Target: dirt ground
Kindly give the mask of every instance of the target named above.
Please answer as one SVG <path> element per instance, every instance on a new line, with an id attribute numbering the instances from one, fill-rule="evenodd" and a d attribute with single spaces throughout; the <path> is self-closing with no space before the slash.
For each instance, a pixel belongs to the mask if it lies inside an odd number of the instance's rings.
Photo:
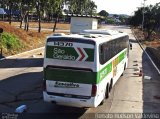
<path id="1" fill-rule="evenodd" d="M 56 27 L 56 29 L 60 29 L 63 30 L 61 29 L 66 30 L 70 29 L 70 24 L 64 23 L 58 23 Z M 41 26 L 42 28 L 46 28 L 51 29 L 54 27 L 54 23 L 43 23 L 42 21 Z M 29 26 L 33 28 L 37 28 L 38 26 L 38 22 L 29 22 Z M 15 27 L 20 26 L 20 22 L 14 22 L 13 21 L 12 26 L 17 26 Z"/>
<path id="2" fill-rule="evenodd" d="M 137 29 L 133 29 L 134 32 L 137 37 L 138 39 L 139 37 L 139 39 L 142 43 L 148 47 L 157 48 L 159 49 L 160 47 L 160 33 L 158 34 L 159 33 L 152 35 L 152 37 L 153 41 L 147 41 L 144 36 L 145 35 L 141 30 Z"/>

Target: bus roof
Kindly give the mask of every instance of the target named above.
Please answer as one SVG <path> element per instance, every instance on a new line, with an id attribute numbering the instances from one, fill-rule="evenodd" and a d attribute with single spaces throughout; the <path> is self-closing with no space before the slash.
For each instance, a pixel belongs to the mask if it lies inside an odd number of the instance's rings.
<path id="1" fill-rule="evenodd" d="M 89 34 L 98 34 L 111 35 L 115 35 L 119 33 L 118 31 L 114 30 L 100 29 L 94 29 L 92 30 L 83 30 L 82 33 Z"/>
<path id="2" fill-rule="evenodd" d="M 86 30 L 83 32 L 79 34 L 71 34 L 67 35 L 61 34 L 56 34 L 52 36 L 47 37 L 50 38 L 66 38 L 64 37 L 69 38 L 79 38 L 85 40 L 89 40 L 93 41 L 97 44 L 101 44 L 101 43 L 109 41 L 116 38 L 121 37 L 128 35 L 128 34 L 121 32 L 110 30 L 106 30 L 102 29 L 100 30 Z"/>

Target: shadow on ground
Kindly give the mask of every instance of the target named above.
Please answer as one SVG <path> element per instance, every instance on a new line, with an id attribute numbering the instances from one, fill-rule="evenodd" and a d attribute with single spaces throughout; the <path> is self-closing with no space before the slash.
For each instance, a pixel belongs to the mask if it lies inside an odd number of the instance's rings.
<path id="1" fill-rule="evenodd" d="M 28 109 L 29 110 L 25 113 L 19 116 L 20 117 L 26 119 L 45 119 L 43 118 L 51 119 L 57 117 L 55 118 L 62 119 L 66 119 L 66 117 L 70 119 L 75 119 L 80 117 L 85 113 L 86 109 L 82 108 L 69 107 L 56 105 L 57 104 L 48 103 L 43 101 L 43 94 L 42 96 L 43 87 L 42 89 L 43 79 L 42 72 L 33 72 L 31 73 L 26 73 L 14 76 L 6 79 L 2 81 L 0 81 L 0 112 L 4 113 L 5 112 L 14 113 L 15 109 L 19 106 L 24 104 L 27 105 Z M 8 107 L 3 110 L 3 108 L 1 108 L 1 105 L 6 107 Z"/>
<path id="2" fill-rule="evenodd" d="M 142 80 L 143 84 L 143 113 L 160 113 L 160 75 L 158 75 L 158 73 L 153 66 L 145 53 L 144 51 L 143 53 L 142 58 L 142 62 L 143 78 Z M 150 78 L 151 76 L 151 80 Z"/>
<path id="3" fill-rule="evenodd" d="M 29 119 L 43 119 L 47 118 L 48 119 L 52 118 L 57 118 L 59 119 L 64 118 L 64 119 L 68 118 L 72 119 L 73 118 L 78 118 L 82 116 L 85 112 L 87 110 L 82 108 L 66 107 L 44 102 L 43 99 L 43 70 L 42 72 L 43 59 L 41 58 L 31 58 L 29 59 L 7 59 L 0 61 L 0 68 L 1 70 L 9 68 L 17 68 L 13 70 L 18 70 L 22 68 L 40 67 L 40 70 L 32 70 L 20 71 L 19 73 L 2 80 L 0 80 L 0 112 L 5 113 L 5 112 L 14 113 L 15 109 L 19 106 L 25 104 L 28 108 L 27 112 L 21 115 L 19 115 L 20 118 Z"/>
<path id="4" fill-rule="evenodd" d="M 0 68 L 16 68 L 31 67 L 42 67 L 43 65 L 43 58 L 18 58 L 16 59 L 5 59 L 0 61 Z"/>

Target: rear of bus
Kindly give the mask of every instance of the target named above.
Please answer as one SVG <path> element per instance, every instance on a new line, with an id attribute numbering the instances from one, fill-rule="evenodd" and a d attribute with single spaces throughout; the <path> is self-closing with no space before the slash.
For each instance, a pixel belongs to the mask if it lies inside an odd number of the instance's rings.
<path id="1" fill-rule="evenodd" d="M 43 93 L 44 101 L 49 102 L 55 103 L 61 105 L 73 106 L 78 107 L 96 107 L 95 100 L 96 93 L 97 89 L 96 85 L 96 76 L 97 78 L 96 69 L 96 50 L 95 43 L 94 41 L 83 38 L 70 37 L 64 36 L 52 36 L 47 39 L 45 50 L 44 63 L 44 89 Z"/>

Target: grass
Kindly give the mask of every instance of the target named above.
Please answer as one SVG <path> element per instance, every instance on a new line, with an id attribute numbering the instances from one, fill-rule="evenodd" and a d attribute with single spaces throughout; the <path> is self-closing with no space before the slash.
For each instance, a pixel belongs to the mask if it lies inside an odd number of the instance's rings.
<path id="1" fill-rule="evenodd" d="M 0 45 L 2 49 L 3 47 L 3 50 L 7 52 L 11 52 L 13 54 L 19 51 L 19 49 L 20 51 L 22 47 L 23 49 L 23 46 L 19 39 L 14 35 L 6 32 L 5 32 L 1 34 L 0 39 Z"/>

